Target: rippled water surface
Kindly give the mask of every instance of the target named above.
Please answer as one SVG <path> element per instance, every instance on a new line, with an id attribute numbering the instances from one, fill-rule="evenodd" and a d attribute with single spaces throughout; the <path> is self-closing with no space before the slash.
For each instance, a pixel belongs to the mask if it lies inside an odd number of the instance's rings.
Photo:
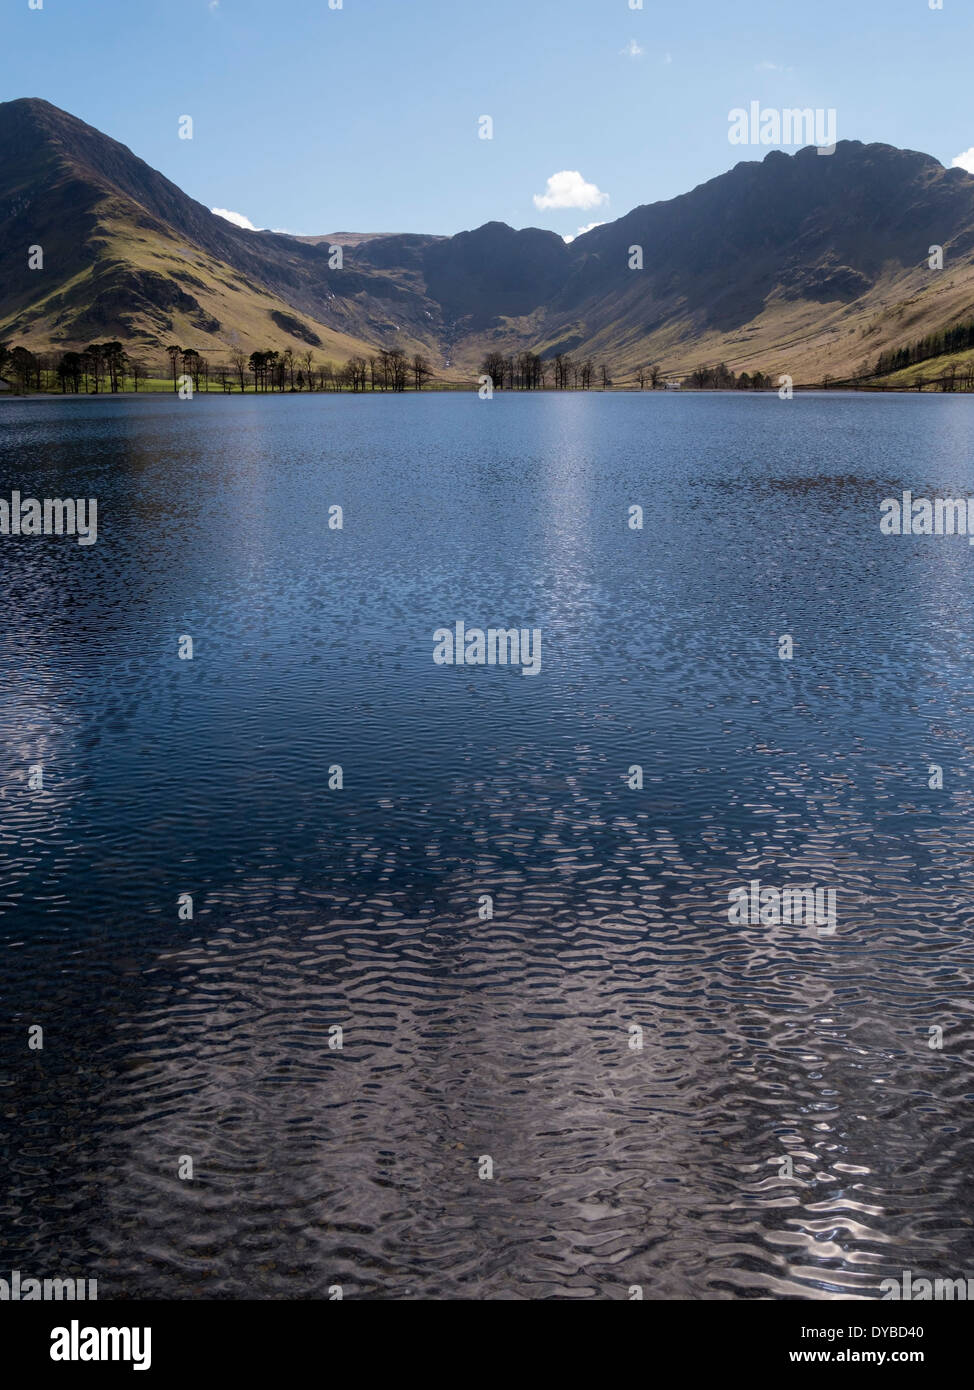
<path id="1" fill-rule="evenodd" d="M 0 1041 L 0 1272 L 97 1277 L 100 1297 L 323 1297 L 338 1283 L 348 1297 L 625 1298 L 634 1284 L 649 1298 L 876 1297 L 883 1277 L 974 1275 L 974 1021 L 974 552 L 963 537 L 881 537 L 878 502 L 888 495 L 974 493 L 974 399 L 938 397 L 700 396 L 222 398 L 0 402 L 0 494 L 98 497 L 99 542 L 0 536 Z M 542 629 L 542 671 L 434 665 L 432 633 L 455 622 Z M 836 889 L 837 931 L 728 923 L 728 891 L 750 880 Z M 42 763 L 44 790 L 29 790 L 27 768 Z M 642 532 L 626 525 L 632 503 L 646 510 Z M 27 1049 L 32 1024 L 44 1027 L 44 1051 Z M 193 662 L 176 658 L 182 634 L 195 641 Z M 328 529 L 330 505 L 344 507 L 344 530 Z M 193 1157 L 194 1181 L 179 1180 L 180 1156 Z"/>

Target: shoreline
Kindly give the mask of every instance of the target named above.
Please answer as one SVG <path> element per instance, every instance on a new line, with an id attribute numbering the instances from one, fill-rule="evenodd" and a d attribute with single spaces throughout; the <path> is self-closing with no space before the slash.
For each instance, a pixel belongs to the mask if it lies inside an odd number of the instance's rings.
<path id="1" fill-rule="evenodd" d="M 779 395 L 777 388 L 756 390 L 684 387 L 649 390 L 632 387 L 612 387 L 605 389 L 546 388 L 531 390 L 495 390 L 495 396 L 521 398 L 552 396 L 586 397 L 609 396 L 670 397 L 675 396 L 774 397 Z M 384 398 L 466 394 L 478 396 L 478 386 L 425 387 L 422 391 L 292 391 L 244 392 L 194 391 L 192 399 L 335 398 Z M 132 400 L 180 398 L 177 392 L 150 390 L 146 391 L 92 392 L 69 392 L 33 391 L 25 393 L 10 391 L 0 392 L 0 403 L 8 401 Z M 796 385 L 791 388 L 794 395 L 943 396 L 974 396 L 974 391 L 960 390 L 918 389 L 914 387 Z"/>

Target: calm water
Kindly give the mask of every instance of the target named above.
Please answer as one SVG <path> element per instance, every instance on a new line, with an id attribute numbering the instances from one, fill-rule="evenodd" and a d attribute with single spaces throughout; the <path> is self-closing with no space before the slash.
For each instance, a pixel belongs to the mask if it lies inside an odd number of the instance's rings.
<path id="1" fill-rule="evenodd" d="M 0 1274 L 95 1276 L 101 1297 L 324 1297 L 338 1283 L 347 1297 L 622 1298 L 638 1283 L 647 1298 L 876 1297 L 882 1277 L 974 1275 L 974 822 L 974 552 L 963 538 L 883 538 L 878 503 L 886 495 L 974 493 L 974 398 L 610 396 L 89 400 L 0 402 L 0 493 L 99 498 L 99 542 L 0 537 L 0 970 Z M 542 672 L 433 665 L 433 629 L 457 622 L 543 629 Z M 728 923 L 727 891 L 751 879 L 836 889 L 838 931 Z M 27 1050 L 29 1025 L 45 1027 L 44 1051 Z M 195 638 L 195 660 L 176 659 L 181 634 Z M 627 528 L 630 504 L 645 507 L 645 530 Z M 794 635 L 794 661 L 778 660 L 781 633 Z M 329 505 L 344 507 L 345 530 L 328 530 Z M 194 895 L 194 920 L 179 920 L 179 894 Z M 928 788 L 929 764 L 943 765 L 944 790 Z M 194 1158 L 195 1181 L 178 1178 L 180 1155 Z M 26 787 L 34 763 L 44 765 L 43 791 Z M 631 764 L 645 769 L 641 792 L 625 782 Z M 481 922 L 477 901 L 489 892 L 496 916 Z"/>

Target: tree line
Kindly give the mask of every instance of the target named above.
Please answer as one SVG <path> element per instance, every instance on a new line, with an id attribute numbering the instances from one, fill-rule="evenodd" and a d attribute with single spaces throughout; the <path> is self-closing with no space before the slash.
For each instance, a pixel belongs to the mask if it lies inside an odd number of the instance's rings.
<path id="1" fill-rule="evenodd" d="M 170 345 L 166 350 L 167 366 L 153 368 L 141 357 L 127 351 L 120 341 L 93 343 L 80 351 L 35 353 L 23 346 L 0 341 L 0 379 L 15 383 L 21 392 L 36 391 L 95 394 L 144 389 L 149 381 L 170 379 L 176 392 L 187 378 L 195 391 L 286 392 L 316 391 L 385 392 L 422 391 L 435 376 L 427 360 L 420 352 L 409 356 L 399 348 L 350 357 L 343 365 L 317 361 L 313 351 L 230 349 L 228 361 L 213 364 L 196 349 Z M 606 390 L 614 384 L 608 365 L 562 353 L 546 358 L 527 350 L 513 355 L 491 350 L 479 368 L 497 390 Z M 907 346 L 882 352 L 872 367 L 865 361 L 847 378 L 824 377 L 823 387 L 887 389 L 881 378 L 922 362 L 974 348 L 974 320 L 929 334 Z M 736 373 L 724 363 L 696 367 L 681 384 L 695 390 L 775 390 L 774 379 L 761 371 Z M 934 377 L 919 377 L 911 384 L 919 390 L 974 391 L 974 358 L 963 365 L 950 364 Z M 663 369 L 656 363 L 636 368 L 634 377 L 640 390 L 668 385 Z"/>
<path id="2" fill-rule="evenodd" d="M 434 376 L 427 359 L 419 352 L 410 357 L 398 348 L 350 358 L 342 365 L 317 361 L 312 350 L 296 354 L 293 349 L 254 351 L 248 355 L 241 349 L 232 349 L 228 361 L 215 364 L 196 349 L 171 345 L 166 349 L 167 365 L 153 369 L 143 359 L 127 352 L 121 342 L 93 343 L 81 351 L 35 353 L 23 346 L 0 341 L 0 378 L 14 382 L 21 392 L 44 391 L 77 394 L 119 393 L 130 383 L 136 393 L 152 379 L 170 379 L 175 392 L 188 380 L 194 391 L 253 392 L 348 391 L 422 391 Z"/>
<path id="3" fill-rule="evenodd" d="M 394 348 L 351 357 L 343 365 L 318 361 L 313 350 L 267 349 L 247 353 L 241 348 L 230 349 L 227 361 L 213 363 L 198 350 L 171 344 L 166 349 L 167 366 L 153 368 L 142 358 L 127 351 L 120 341 L 93 343 L 81 351 L 33 353 L 25 347 L 0 342 L 0 378 L 13 380 L 21 390 L 95 394 L 144 389 L 149 380 L 170 381 L 175 392 L 188 380 L 194 392 L 320 392 L 324 391 L 389 392 L 422 391 L 435 376 L 425 356 Z M 609 389 L 614 383 L 608 365 L 562 353 L 546 358 L 527 350 L 513 355 L 491 350 L 482 361 L 481 374 L 490 378 L 494 389 L 516 391 Z M 773 389 L 772 378 L 759 371 L 737 375 L 723 363 L 716 367 L 700 366 L 686 378 L 684 385 L 698 389 Z M 639 390 L 667 385 L 662 367 L 657 364 L 636 368 L 635 377 Z"/>
<path id="4" fill-rule="evenodd" d="M 215 370 L 216 379 L 224 391 L 245 390 L 252 381 L 254 392 L 278 392 L 342 390 L 404 392 L 408 389 L 422 391 L 434 375 L 425 356 L 416 352 L 411 358 L 401 349 L 382 350 L 368 356 L 354 355 L 341 367 L 329 362 L 317 363 L 312 349 L 296 354 L 290 347 L 282 352 L 272 349 L 254 351 L 248 355 L 241 349 L 231 350 L 229 365 L 221 364 Z M 186 356 L 183 350 L 173 346 L 168 349 L 174 386 L 178 379 L 177 366 L 181 354 L 184 375 L 187 370 Z M 195 389 L 200 372 L 208 382 L 208 368 L 204 360 L 198 364 L 193 355 L 187 368 L 193 376 Z"/>
<path id="5" fill-rule="evenodd" d="M 722 363 L 718 366 L 700 366 L 688 375 L 684 383 L 688 388 L 714 390 L 767 390 L 776 389 L 773 377 L 758 370 L 749 374 L 746 370 L 739 375 Z"/>
<path id="6" fill-rule="evenodd" d="M 967 321 L 925 336 L 904 347 L 888 350 L 880 354 L 872 370 L 873 376 L 885 376 L 925 361 L 974 348 L 974 321 Z M 944 390 L 974 390 L 974 360 L 959 367 L 949 367 L 933 382 Z"/>
<path id="7" fill-rule="evenodd" d="M 481 375 L 489 377 L 494 390 L 544 390 L 550 385 L 554 390 L 591 389 L 598 384 L 603 390 L 613 385 L 608 366 L 603 363 L 597 367 L 591 359 L 578 362 L 568 354 L 558 353 L 547 359 L 527 350 L 510 356 L 496 350 L 487 354 L 481 365 Z"/>
<path id="8" fill-rule="evenodd" d="M 133 379 L 137 391 L 139 381 L 146 378 L 148 369 L 141 360 L 130 358 L 119 341 L 91 344 L 81 352 L 45 353 L 36 354 L 21 345 L 13 346 L 8 342 L 0 342 L 0 377 L 14 380 L 23 392 L 30 390 L 59 390 L 65 393 L 98 392 L 106 390 L 114 393 L 124 388 L 125 378 Z"/>

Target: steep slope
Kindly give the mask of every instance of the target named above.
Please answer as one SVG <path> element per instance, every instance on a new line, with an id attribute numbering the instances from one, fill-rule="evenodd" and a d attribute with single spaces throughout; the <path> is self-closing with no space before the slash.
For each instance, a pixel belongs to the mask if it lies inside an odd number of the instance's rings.
<path id="1" fill-rule="evenodd" d="M 775 151 L 762 161 L 746 163 L 676 199 L 644 207 L 581 236 L 570 247 L 572 271 L 565 284 L 530 321 L 508 325 L 513 342 L 528 332 L 550 352 L 559 348 L 593 354 L 618 366 L 656 359 L 675 370 L 722 358 L 743 367 L 766 364 L 797 375 L 844 374 L 906 332 L 939 325 L 974 305 L 974 178 L 958 169 L 947 170 L 929 156 L 885 146 L 842 141 L 830 157 L 808 148 L 791 157 Z M 945 271 L 930 271 L 927 257 L 933 244 L 945 248 Z M 629 251 L 641 246 L 644 270 L 629 269 Z"/>
<path id="2" fill-rule="evenodd" d="M 43 101 L 22 100 L 0 106 L 0 332 L 29 346 L 76 345 L 104 336 L 155 349 L 171 340 L 212 352 L 239 346 L 317 347 L 325 355 L 348 356 L 395 334 L 411 346 L 410 331 L 401 332 L 394 308 L 403 291 L 387 277 L 329 270 L 327 246 L 307 245 L 288 237 L 239 229 L 196 202 L 117 142 Z M 28 269 L 28 247 L 43 247 L 44 270 Z"/>
<path id="3" fill-rule="evenodd" d="M 34 347 L 83 345 L 92 339 L 117 337 L 152 354 L 171 340 L 220 356 L 234 346 L 312 349 L 325 360 L 392 346 L 427 353 L 438 372 L 470 377 L 488 350 L 566 352 L 609 364 L 617 381 L 654 360 L 675 376 L 703 362 L 790 373 L 798 382 L 847 375 L 879 353 L 974 314 L 974 177 L 919 153 L 847 140 L 826 158 L 813 149 L 743 163 L 678 198 L 643 206 L 566 244 L 554 233 L 493 223 L 452 237 L 340 233 L 329 239 L 245 231 L 215 216 L 122 145 L 43 101 L 23 100 L 0 104 L 0 336 Z M 44 246 L 44 271 L 27 269 L 27 247 Z M 929 247 L 944 247 L 945 269 L 928 268 Z M 630 269 L 630 247 L 642 248 L 643 269 Z M 343 247 L 343 268 L 328 264 L 333 245 Z"/>

